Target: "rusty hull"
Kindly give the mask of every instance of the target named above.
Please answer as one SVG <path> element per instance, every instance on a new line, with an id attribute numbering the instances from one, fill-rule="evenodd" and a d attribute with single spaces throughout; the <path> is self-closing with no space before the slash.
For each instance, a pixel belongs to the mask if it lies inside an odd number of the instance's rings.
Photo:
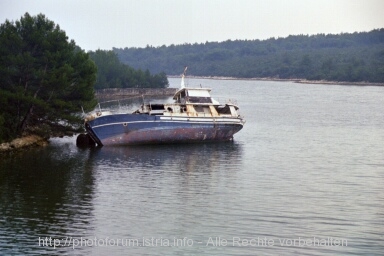
<path id="1" fill-rule="evenodd" d="M 108 145 L 124 145 L 147 144 L 184 143 L 202 142 L 209 141 L 227 141 L 233 139 L 233 135 L 242 129 L 243 125 L 241 120 L 233 118 L 190 118 L 183 120 L 162 120 L 159 116 L 155 116 L 135 114 L 121 114 L 102 117 L 86 123 L 86 128 L 91 137 L 94 139 L 99 146 Z"/>

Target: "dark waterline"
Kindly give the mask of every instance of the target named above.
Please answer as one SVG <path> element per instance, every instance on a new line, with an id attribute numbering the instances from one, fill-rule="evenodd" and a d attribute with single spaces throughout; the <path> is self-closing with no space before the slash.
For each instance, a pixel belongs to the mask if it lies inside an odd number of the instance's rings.
<path id="1" fill-rule="evenodd" d="M 6 255 L 77 254 L 94 255 L 349 255 L 383 255 L 384 207 L 384 115 L 382 109 L 384 102 L 384 87 L 353 87 L 322 85 L 305 85 L 286 82 L 226 81 L 190 79 L 189 84 L 211 87 L 213 96 L 220 99 L 235 97 L 247 122 L 242 131 L 235 135 L 235 142 L 212 144 L 163 145 L 127 147 L 109 147 L 81 149 L 75 146 L 75 138 L 53 139 L 48 147 L 18 154 L 0 161 L 0 251 Z M 179 79 L 170 79 L 171 86 L 179 86 Z"/>

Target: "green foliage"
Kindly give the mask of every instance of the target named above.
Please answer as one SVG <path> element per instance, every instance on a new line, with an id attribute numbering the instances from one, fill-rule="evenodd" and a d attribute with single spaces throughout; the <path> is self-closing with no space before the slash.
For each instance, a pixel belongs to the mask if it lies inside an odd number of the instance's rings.
<path id="1" fill-rule="evenodd" d="M 81 106 L 86 110 L 91 110 L 96 104 L 93 86 L 96 79 L 96 66 L 86 53 L 76 46 L 74 41 L 69 41 L 64 31 L 57 25 L 42 14 L 33 17 L 26 13 L 19 21 L 13 22 L 7 20 L 0 27 L 0 102 L 2 107 L 0 111 L 0 140 L 8 140 L 21 135 L 40 126 L 50 126 L 79 124 L 81 120 L 77 114 L 81 111 Z"/>
<path id="2" fill-rule="evenodd" d="M 285 38 L 272 38 L 264 41 L 256 40 L 242 40 L 219 42 L 209 42 L 202 44 L 187 44 L 156 47 L 113 49 L 118 55 L 121 61 L 130 65 L 135 68 L 148 69 L 152 72 L 163 71 L 170 75 L 180 75 L 180 67 L 189 66 L 189 74 L 199 76 L 228 76 L 242 78 L 265 77 L 290 79 L 299 78 L 322 80 L 351 81 L 384 82 L 384 28 L 369 32 L 334 35 L 321 34 L 310 36 L 305 35 L 289 36 Z"/>
<path id="3" fill-rule="evenodd" d="M 129 88 L 133 87 L 154 88 L 165 88 L 169 86 L 169 83 L 166 74 L 163 72 L 155 75 L 151 75 L 148 69 L 144 72 L 141 69 L 137 70 L 125 64 L 121 63 L 118 58 L 117 54 L 112 51 L 97 50 L 97 51 L 88 53 L 98 67 L 97 81 L 95 85 L 95 89 L 114 88 Z"/>

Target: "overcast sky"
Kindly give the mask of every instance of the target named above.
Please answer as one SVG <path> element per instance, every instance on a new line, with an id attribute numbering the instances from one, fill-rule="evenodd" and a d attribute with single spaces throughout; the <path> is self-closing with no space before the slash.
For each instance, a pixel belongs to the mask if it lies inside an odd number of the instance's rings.
<path id="1" fill-rule="evenodd" d="M 4 23 L 5 19 L 16 21 L 28 11 L 32 16 L 43 12 L 48 19 L 53 21 L 63 29 L 69 38 L 75 40 L 76 44 L 87 51 L 100 49 L 109 50 L 113 47 L 117 48 L 155 46 L 212 41 L 221 41 L 241 39 L 267 39 L 271 37 L 285 37 L 289 35 L 305 34 L 353 32 L 369 31 L 378 28 L 384 28 L 384 0 L 0 0 L 0 22 Z"/>

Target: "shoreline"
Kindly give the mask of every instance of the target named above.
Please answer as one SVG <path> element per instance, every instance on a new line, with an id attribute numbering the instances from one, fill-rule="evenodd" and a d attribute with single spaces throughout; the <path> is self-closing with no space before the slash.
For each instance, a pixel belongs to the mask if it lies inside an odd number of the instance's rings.
<path id="1" fill-rule="evenodd" d="M 384 86 L 384 83 L 358 82 L 333 81 L 321 80 L 292 79 L 268 78 L 239 78 L 233 77 L 211 76 L 188 76 L 188 78 L 197 79 L 224 80 L 260 81 L 266 81 L 271 82 L 275 81 L 280 82 L 290 82 L 304 84 L 338 85 L 353 86 Z M 47 146 L 50 138 L 57 137 L 61 137 L 61 134 L 52 135 L 47 139 L 34 134 L 17 138 L 9 142 L 0 143 L 0 154 L 23 151 L 32 148 Z M 119 88 L 113 88 L 111 89 L 107 89 L 97 90 L 96 94 L 96 98 L 103 96 L 116 96 L 138 95 L 139 92 L 144 95 L 150 96 L 163 95 L 174 94 L 175 88 L 127 88 L 123 89 Z M 177 75 L 168 75 L 167 78 L 181 78 Z M 146 92 L 150 90 L 150 93 Z"/>
<path id="2" fill-rule="evenodd" d="M 384 86 L 384 83 L 361 82 L 354 82 L 338 81 L 318 80 L 296 79 L 288 79 L 272 78 L 268 77 L 264 78 L 238 78 L 234 77 L 212 76 L 187 76 L 187 78 L 198 79 L 224 80 L 232 80 L 253 81 L 270 81 L 287 82 L 291 82 L 305 84 L 314 84 L 335 85 L 341 85 L 362 86 Z M 171 78 L 180 78 L 180 76 L 174 75 L 169 75 L 166 77 Z"/>
<path id="3" fill-rule="evenodd" d="M 27 135 L 29 136 L 25 136 L 18 138 L 17 138 L 9 142 L 5 142 L 0 144 L 0 154 L 17 152 L 25 150 L 32 148 L 43 147 L 48 145 L 49 141 L 49 139 L 44 138 L 37 135 Z"/>

